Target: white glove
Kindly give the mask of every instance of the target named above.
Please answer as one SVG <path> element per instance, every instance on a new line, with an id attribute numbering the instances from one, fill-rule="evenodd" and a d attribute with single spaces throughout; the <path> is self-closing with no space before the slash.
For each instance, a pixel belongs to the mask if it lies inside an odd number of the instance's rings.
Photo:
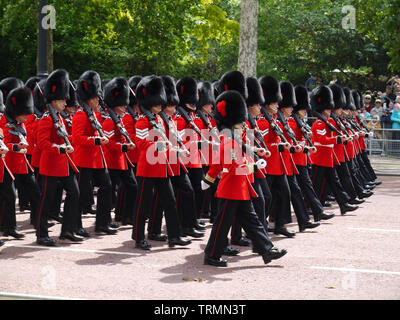
<path id="1" fill-rule="evenodd" d="M 262 169 L 264 169 L 266 167 L 267 163 L 264 159 L 261 159 L 256 162 L 257 168 Z"/>
<path id="2" fill-rule="evenodd" d="M 206 190 L 211 187 L 210 186 L 210 185 L 205 182 L 202 180 L 201 183 L 201 188 L 202 190 Z"/>

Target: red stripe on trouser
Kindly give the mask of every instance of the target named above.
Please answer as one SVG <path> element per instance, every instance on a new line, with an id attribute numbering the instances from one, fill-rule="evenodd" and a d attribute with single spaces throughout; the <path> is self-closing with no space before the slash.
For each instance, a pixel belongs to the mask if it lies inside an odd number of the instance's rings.
<path id="1" fill-rule="evenodd" d="M 224 213 L 225 213 L 228 200 L 227 199 L 221 216 L 221 217 L 218 227 L 215 237 L 213 247 L 211 254 L 212 257 L 215 249 L 216 243 L 216 242 L 221 225 L 224 215 Z"/>
<path id="2" fill-rule="evenodd" d="M 38 217 L 37 229 L 38 231 L 38 238 L 40 238 L 40 219 L 42 212 L 44 202 L 45 196 L 46 198 L 47 182 L 47 176 L 45 176 L 45 183 L 43 196 L 39 212 Z"/>
<path id="3" fill-rule="evenodd" d="M 159 192 L 156 192 L 156 196 L 153 212 L 151 228 L 150 230 L 152 234 L 154 230 L 154 226 L 156 215 L 158 203 L 158 200 Z"/>
<path id="4" fill-rule="evenodd" d="M 142 185 L 139 201 L 138 208 L 136 216 L 135 236 L 135 240 L 137 241 L 138 225 L 138 218 L 141 205 L 143 191 L 145 179 L 144 180 L 143 178 Z"/>

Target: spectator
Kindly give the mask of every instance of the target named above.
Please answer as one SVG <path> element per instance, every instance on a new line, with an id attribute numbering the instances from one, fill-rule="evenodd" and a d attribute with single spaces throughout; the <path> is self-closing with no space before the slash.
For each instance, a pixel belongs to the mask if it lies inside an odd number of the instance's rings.
<path id="1" fill-rule="evenodd" d="M 390 101 L 391 101 L 395 102 L 393 101 L 397 98 L 396 97 L 393 92 L 392 86 L 388 85 L 386 88 L 386 92 L 384 94 L 384 99 L 386 104 L 388 105 Z"/>
<path id="2" fill-rule="evenodd" d="M 399 130 L 400 128 L 400 103 L 395 103 L 394 106 L 392 114 L 391 119 L 393 122 L 392 129 L 396 129 Z M 400 131 L 396 132 L 394 132 L 394 139 L 396 140 L 400 140 Z"/>
<path id="3" fill-rule="evenodd" d="M 393 109 L 393 102 L 390 102 L 385 108 L 385 106 L 381 109 L 383 109 L 381 117 L 381 125 L 383 129 L 392 129 L 392 122 L 391 118 Z M 391 137 L 391 135 L 389 135 L 388 138 Z"/>
<path id="4" fill-rule="evenodd" d="M 341 84 L 343 88 L 347 88 L 346 87 L 351 89 L 352 88 L 349 82 L 348 78 L 344 78 L 342 84 Z"/>
<path id="5" fill-rule="evenodd" d="M 368 121 L 372 119 L 371 118 L 370 113 L 365 109 L 367 108 L 363 107 L 362 106 L 360 116 L 364 121 Z"/>
<path id="6" fill-rule="evenodd" d="M 364 101 L 364 106 L 363 106 L 366 110 L 369 113 L 372 109 L 374 107 L 372 103 L 372 99 L 371 95 L 367 94 L 366 96 L 365 94 Z"/>
<path id="7" fill-rule="evenodd" d="M 316 86 L 316 84 L 317 76 L 312 76 L 306 81 L 305 86 L 310 93 Z"/>
<path id="8" fill-rule="evenodd" d="M 332 84 L 338 83 L 337 75 L 335 74 L 333 74 L 332 79 L 329 83 L 329 85 L 334 85 Z"/>
<path id="9" fill-rule="evenodd" d="M 366 85 L 367 89 L 372 90 L 370 91 L 374 91 L 376 87 L 376 82 L 375 77 L 373 73 L 371 73 L 366 80 Z"/>
<path id="10" fill-rule="evenodd" d="M 377 99 L 375 102 L 375 106 L 372 108 L 370 112 L 371 118 L 376 118 L 375 115 L 380 120 L 381 117 L 383 113 L 383 109 L 382 102 L 380 99 Z"/>

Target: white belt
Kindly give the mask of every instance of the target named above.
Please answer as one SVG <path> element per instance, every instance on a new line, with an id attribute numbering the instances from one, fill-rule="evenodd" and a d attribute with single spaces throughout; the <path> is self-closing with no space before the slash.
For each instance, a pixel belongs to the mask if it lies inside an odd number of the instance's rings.
<path id="1" fill-rule="evenodd" d="M 320 144 L 322 143 L 316 142 L 313 144 L 316 146 L 320 146 L 325 147 L 334 148 L 334 144 L 324 145 Z"/>

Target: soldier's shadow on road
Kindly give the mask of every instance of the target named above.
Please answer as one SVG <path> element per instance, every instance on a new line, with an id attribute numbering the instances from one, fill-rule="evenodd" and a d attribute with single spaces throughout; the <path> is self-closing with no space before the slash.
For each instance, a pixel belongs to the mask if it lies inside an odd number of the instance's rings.
<path id="1" fill-rule="evenodd" d="M 143 251 L 138 249 L 134 249 L 132 240 L 122 242 L 122 246 L 115 248 L 116 247 L 108 248 L 102 248 L 98 251 L 104 251 L 104 253 L 100 252 L 94 253 L 98 255 L 94 258 L 92 258 L 77 260 L 75 263 L 79 265 L 119 265 L 117 264 L 129 265 L 135 263 L 131 261 L 123 261 L 130 259 L 139 257 L 148 254 Z M 118 254 L 110 254 L 110 252 L 115 252 Z"/>
<path id="2" fill-rule="evenodd" d="M 161 282 L 170 284 L 181 283 L 187 279 L 194 279 L 191 281 L 204 281 L 208 283 L 221 281 L 225 282 L 234 280 L 234 272 L 239 271 L 255 269 L 274 268 L 283 268 L 283 266 L 275 264 L 271 264 L 265 265 L 261 257 L 257 255 L 252 255 L 229 257 L 222 257 L 228 260 L 228 267 L 216 267 L 203 264 L 204 254 L 202 251 L 202 253 L 185 256 L 186 262 L 162 269 L 160 271 L 169 275 L 160 280 Z M 248 259 L 255 259 L 259 259 L 259 265 L 255 266 L 233 266 L 234 263 Z M 218 277 L 227 274 L 232 274 L 232 278 Z M 200 246 L 204 251 L 205 245 Z"/>
<path id="3" fill-rule="evenodd" d="M 25 254 L 46 250 L 46 248 L 38 248 L 20 247 L 8 246 L 10 247 L 5 246 L 5 247 L 0 248 L 0 261 L 3 260 L 31 259 L 36 257 L 33 255 L 27 255 Z M 36 241 L 35 243 L 27 244 L 30 245 L 36 245 Z M 17 244 L 19 243 L 17 242 L 12 241 Z"/>

